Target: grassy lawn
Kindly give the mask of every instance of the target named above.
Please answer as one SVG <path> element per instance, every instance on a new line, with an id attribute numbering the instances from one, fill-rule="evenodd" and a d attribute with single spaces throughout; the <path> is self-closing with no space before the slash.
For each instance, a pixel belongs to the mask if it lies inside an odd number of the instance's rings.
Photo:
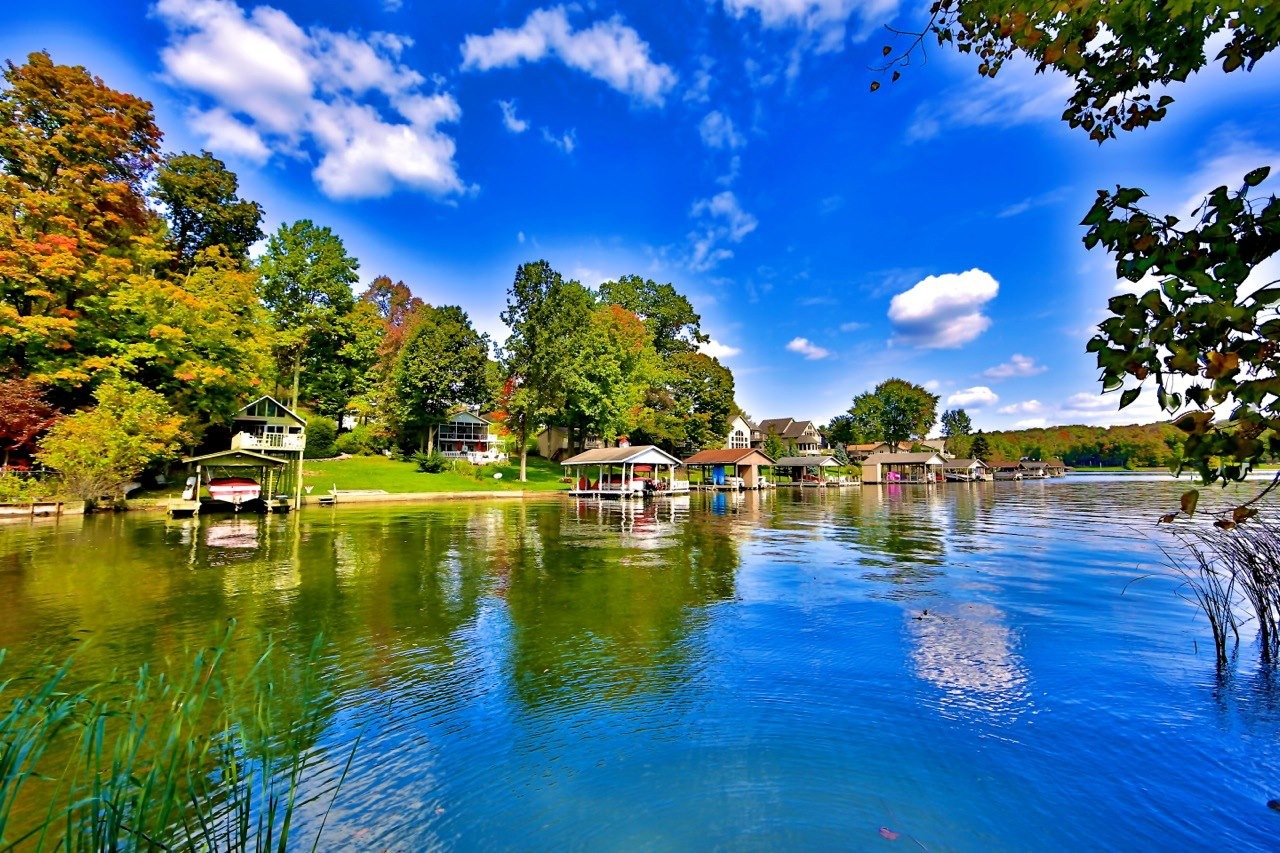
<path id="1" fill-rule="evenodd" d="M 546 491 L 567 490 L 568 485 L 558 482 L 564 474 L 561 466 L 538 457 L 529 457 L 527 469 L 528 482 L 521 484 L 518 479 L 519 467 L 518 459 L 507 465 L 484 466 L 478 479 L 449 471 L 433 474 L 419 472 L 413 462 L 400 462 L 378 456 L 363 456 L 340 460 L 305 460 L 303 483 L 314 487 L 313 494 L 322 494 L 335 487 L 340 490 L 383 490 L 392 493 L 506 490 Z M 501 479 L 494 479 L 493 474 L 501 472 Z"/>

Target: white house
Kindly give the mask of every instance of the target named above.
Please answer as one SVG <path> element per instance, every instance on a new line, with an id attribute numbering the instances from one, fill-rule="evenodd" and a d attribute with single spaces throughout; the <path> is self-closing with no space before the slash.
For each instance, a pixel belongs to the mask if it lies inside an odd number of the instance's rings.
<path id="1" fill-rule="evenodd" d="M 747 449 L 752 447 L 751 437 L 755 427 L 744 417 L 739 413 L 730 423 L 730 429 L 722 449 Z"/>
<path id="2" fill-rule="evenodd" d="M 501 447 L 501 440 L 496 431 L 496 426 L 486 418 L 463 410 L 452 415 L 436 429 L 436 445 L 443 456 L 450 459 L 462 459 L 480 465 L 501 462 L 507 458 Z"/>

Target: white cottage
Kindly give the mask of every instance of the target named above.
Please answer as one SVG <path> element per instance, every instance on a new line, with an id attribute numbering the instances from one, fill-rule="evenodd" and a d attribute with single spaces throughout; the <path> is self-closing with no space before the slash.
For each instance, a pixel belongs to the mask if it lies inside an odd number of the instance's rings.
<path id="1" fill-rule="evenodd" d="M 493 423 L 485 417 L 464 411 L 453 414 L 436 429 L 436 445 L 443 456 L 450 459 L 463 459 L 477 465 L 498 463 L 506 460 L 507 456 L 502 450 L 500 438 Z"/>

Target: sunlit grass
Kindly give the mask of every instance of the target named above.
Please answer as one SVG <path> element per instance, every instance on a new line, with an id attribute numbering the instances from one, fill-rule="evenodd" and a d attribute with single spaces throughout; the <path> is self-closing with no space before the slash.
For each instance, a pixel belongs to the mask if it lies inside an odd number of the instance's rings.
<path id="1" fill-rule="evenodd" d="M 420 472 L 413 462 L 402 462 L 378 456 L 364 456 L 338 460 L 305 460 L 303 483 L 314 487 L 314 493 L 324 493 L 335 487 L 340 490 L 380 489 L 391 493 L 535 490 L 548 491 L 568 489 L 560 480 L 565 475 L 562 467 L 539 457 L 529 457 L 527 468 L 528 482 L 520 483 L 518 459 L 511 464 L 483 466 L 477 469 L 477 477 L 450 471 L 432 474 Z M 494 479 L 494 473 L 502 473 L 500 478 Z"/>

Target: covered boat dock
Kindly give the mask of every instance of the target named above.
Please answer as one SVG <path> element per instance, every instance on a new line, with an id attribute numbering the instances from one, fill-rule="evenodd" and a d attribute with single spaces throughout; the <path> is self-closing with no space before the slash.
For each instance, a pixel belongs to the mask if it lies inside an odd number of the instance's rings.
<path id="1" fill-rule="evenodd" d="M 684 460 L 684 465 L 689 468 L 697 467 L 702 471 L 701 488 L 713 490 L 751 490 L 762 488 L 766 482 L 759 469 L 775 465 L 774 461 L 761 451 L 751 448 L 703 450 Z"/>
<path id="2" fill-rule="evenodd" d="M 247 489 L 231 489 L 232 500 L 226 500 L 237 512 L 244 505 L 259 499 L 267 512 L 286 512 L 300 500 L 301 476 L 293 478 L 297 482 L 290 482 L 290 460 L 249 450 L 233 449 L 194 457 L 184 457 L 182 461 L 195 466 L 194 482 L 187 487 L 181 500 L 170 501 L 168 508 L 170 515 L 195 515 L 201 510 L 201 491 L 209 492 L 209 500 L 218 500 L 209 489 L 210 482 L 219 479 L 238 480 L 251 480 L 258 485 L 260 497 L 246 500 Z"/>
<path id="3" fill-rule="evenodd" d="M 809 456 L 782 457 L 774 463 L 774 472 L 790 477 L 791 485 L 814 487 L 845 484 L 839 479 L 831 476 L 830 470 L 841 466 L 834 457 L 825 455 L 807 455 Z"/>
<path id="4" fill-rule="evenodd" d="M 687 479 L 678 479 L 675 471 L 682 465 L 679 459 L 652 444 L 633 447 L 599 448 L 585 451 L 561 462 L 571 480 L 570 495 L 577 497 L 623 498 L 688 494 L 689 486 Z"/>
<path id="5" fill-rule="evenodd" d="M 937 483 L 943 480 L 946 461 L 939 454 L 930 452 L 905 452 L 901 453 L 879 453 L 868 456 L 862 463 L 863 482 L 867 484 L 927 483 Z"/>

